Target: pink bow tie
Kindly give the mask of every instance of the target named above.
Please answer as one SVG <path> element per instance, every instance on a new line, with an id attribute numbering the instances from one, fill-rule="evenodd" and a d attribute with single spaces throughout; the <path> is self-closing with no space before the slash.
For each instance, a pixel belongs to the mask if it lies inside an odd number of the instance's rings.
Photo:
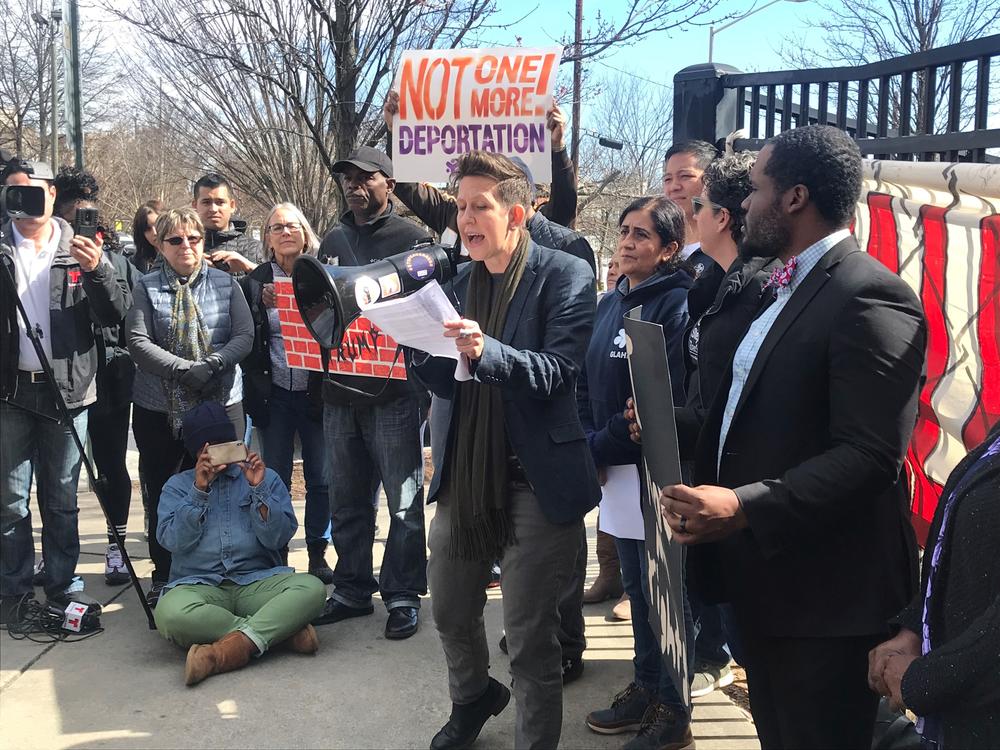
<path id="1" fill-rule="evenodd" d="M 793 256 L 782 268 L 777 268 L 773 270 L 769 279 L 764 288 L 772 288 L 776 290 L 781 287 L 787 287 L 790 283 L 794 275 L 797 265 L 797 256 Z"/>

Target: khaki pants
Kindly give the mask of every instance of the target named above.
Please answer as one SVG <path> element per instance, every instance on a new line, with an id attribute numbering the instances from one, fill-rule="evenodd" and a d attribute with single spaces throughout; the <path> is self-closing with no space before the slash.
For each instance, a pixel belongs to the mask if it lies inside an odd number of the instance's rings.
<path id="1" fill-rule="evenodd" d="M 325 587 L 319 579 L 309 574 L 288 573 L 275 575 L 243 586 L 227 581 L 218 586 L 204 584 L 182 585 L 170 589 L 160 599 L 154 611 L 155 622 L 160 634 L 172 642 L 185 648 L 193 644 L 211 643 L 234 631 L 240 631 L 253 641 L 261 653 L 291 636 L 322 612 L 326 595 Z"/>
<path id="2" fill-rule="evenodd" d="M 567 525 L 555 525 L 545 519 L 534 494 L 526 484 L 513 483 L 510 488 L 510 511 L 517 542 L 506 549 L 501 559 L 504 619 L 516 707 L 515 748 L 553 749 L 558 745 L 563 714 L 561 652 L 557 634 L 560 623 L 558 603 L 571 578 L 579 550 L 583 519 Z M 450 508 L 439 503 L 430 528 L 428 573 L 434 617 L 448 665 L 450 697 L 455 704 L 466 704 L 477 700 L 487 688 L 489 676 L 489 651 L 483 617 L 491 561 L 450 560 L 447 552 L 450 539 Z"/>

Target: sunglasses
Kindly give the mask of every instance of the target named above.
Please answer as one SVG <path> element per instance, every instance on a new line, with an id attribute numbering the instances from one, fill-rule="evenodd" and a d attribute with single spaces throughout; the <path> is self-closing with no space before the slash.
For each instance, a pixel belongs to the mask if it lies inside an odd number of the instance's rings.
<path id="1" fill-rule="evenodd" d="M 276 223 L 268 226 L 267 229 L 271 234 L 280 235 L 287 229 L 290 233 L 294 234 L 300 232 L 302 229 L 302 225 L 298 223 Z"/>
<path id="2" fill-rule="evenodd" d="M 700 197 L 692 197 L 691 200 L 694 214 L 698 214 L 705 205 L 710 205 L 715 210 L 723 210 L 724 207 L 716 203 L 709 201 L 707 201 Z"/>
<path id="3" fill-rule="evenodd" d="M 174 237 L 164 238 L 163 241 L 175 247 L 180 246 L 186 241 L 189 245 L 194 246 L 200 243 L 203 238 L 197 235 L 191 235 L 193 236 L 181 237 L 176 236 Z"/>

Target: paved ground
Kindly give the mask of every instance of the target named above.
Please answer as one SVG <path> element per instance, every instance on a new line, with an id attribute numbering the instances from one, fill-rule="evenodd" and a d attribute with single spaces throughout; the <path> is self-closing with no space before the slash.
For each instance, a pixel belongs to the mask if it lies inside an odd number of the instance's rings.
<path id="1" fill-rule="evenodd" d="M 321 647 L 318 655 L 270 654 L 241 672 L 215 677 L 192 689 L 183 685 L 183 653 L 149 630 L 132 587 L 110 588 L 103 584 L 104 521 L 92 494 L 81 495 L 81 572 L 89 593 L 104 602 L 103 633 L 85 642 L 41 645 L 12 639 L 0 630 L 0 748 L 253 748 L 424 748 L 449 713 L 444 663 L 426 602 L 420 631 L 408 641 L 390 642 L 382 636 L 386 611 L 378 606 L 375 615 L 319 628 Z M 562 748 L 620 748 L 626 737 L 602 737 L 589 731 L 582 720 L 588 710 L 605 705 L 631 678 L 631 633 L 628 624 L 605 622 L 606 604 L 586 608 L 588 647 L 584 677 L 566 689 Z M 719 691 L 696 701 L 693 727 L 699 750 L 756 750 L 759 746 L 748 717 Z M 497 649 L 502 619 L 499 592 L 491 593 L 486 613 L 496 678 L 509 682 L 507 658 Z M 488 723 L 476 747 L 485 750 L 512 747 L 514 704 L 499 717 Z M 140 575 L 148 575 L 150 568 L 139 533 L 127 536 Z M 304 570 L 307 563 L 301 528 L 292 545 L 291 563 Z M 375 562 L 379 563 L 389 519 L 383 505 Z M 130 528 L 140 530 L 143 516 L 136 491 Z M 588 518 L 588 531 L 593 536 L 595 515 Z"/>

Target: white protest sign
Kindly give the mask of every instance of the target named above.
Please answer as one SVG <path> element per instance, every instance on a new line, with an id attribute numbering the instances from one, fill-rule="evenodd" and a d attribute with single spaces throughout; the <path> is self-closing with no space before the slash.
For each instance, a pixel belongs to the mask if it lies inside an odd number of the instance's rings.
<path id="1" fill-rule="evenodd" d="M 540 183 L 551 182 L 550 137 L 545 125 L 546 111 L 550 108 L 562 47 L 506 48 L 459 50 L 404 51 L 394 86 L 400 95 L 399 110 L 392 129 L 394 179 L 403 182 L 446 182 L 460 155 L 471 150 L 481 149 L 519 157 L 529 168 L 535 181 Z"/>

